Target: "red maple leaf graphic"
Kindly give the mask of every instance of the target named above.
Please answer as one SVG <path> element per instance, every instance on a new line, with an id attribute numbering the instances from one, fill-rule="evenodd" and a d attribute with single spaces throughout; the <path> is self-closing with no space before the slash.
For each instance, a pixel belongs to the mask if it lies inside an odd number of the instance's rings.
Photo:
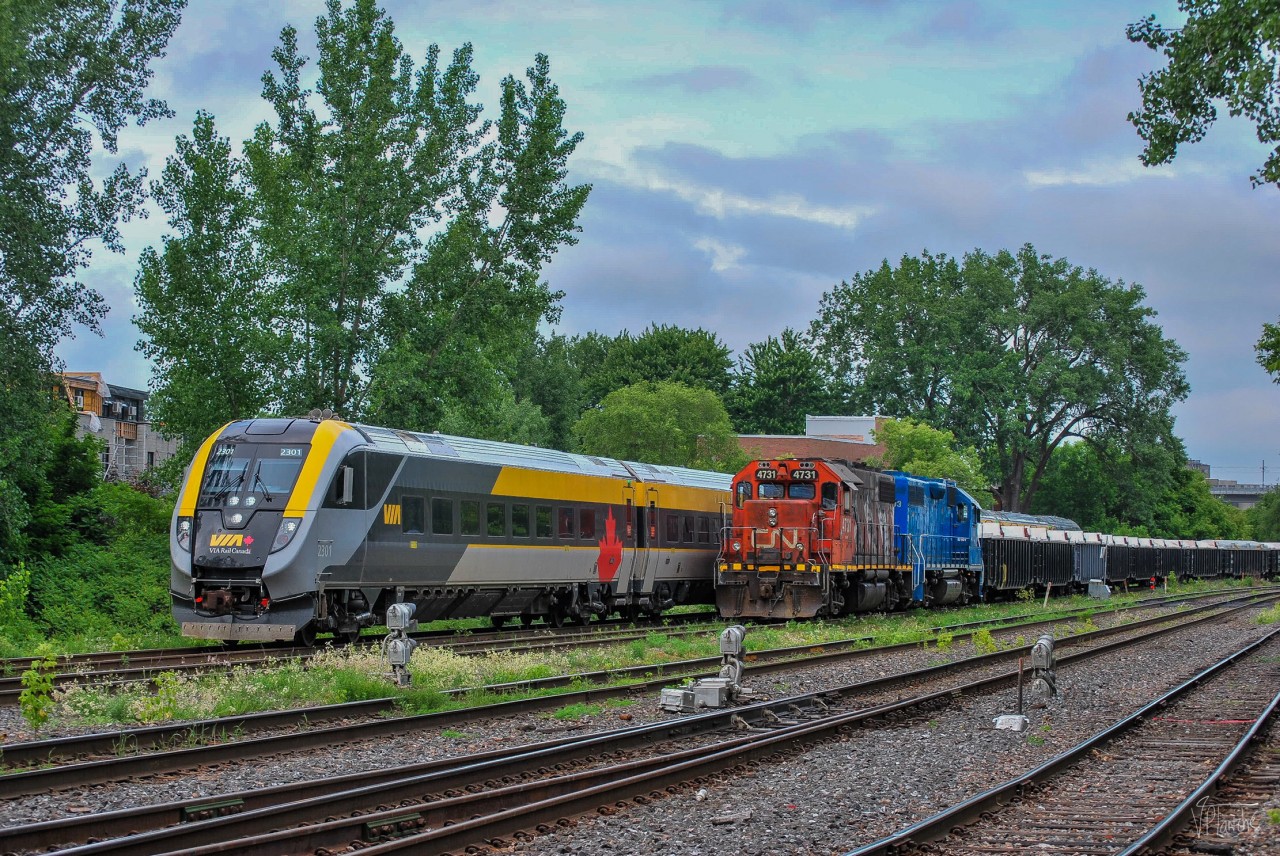
<path id="1" fill-rule="evenodd" d="M 597 562 L 598 575 L 601 582 L 611 582 L 616 576 L 621 564 L 622 551 L 623 543 L 616 537 L 617 524 L 611 508 L 607 512 L 605 524 L 605 537 L 598 542 L 601 549 Z"/>
<path id="2" fill-rule="evenodd" d="M 247 546 L 251 546 L 254 541 L 253 537 L 249 535 L 246 535 L 243 543 Z"/>

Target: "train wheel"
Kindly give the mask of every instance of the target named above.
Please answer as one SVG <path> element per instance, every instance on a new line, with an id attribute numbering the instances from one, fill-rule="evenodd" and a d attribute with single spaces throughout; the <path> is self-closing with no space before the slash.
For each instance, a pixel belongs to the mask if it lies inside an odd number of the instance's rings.
<path id="1" fill-rule="evenodd" d="M 346 631 L 337 631 L 334 635 L 334 639 L 336 643 L 344 645 L 350 645 L 356 643 L 359 639 L 361 635 L 360 627 L 355 629 Z"/>
<path id="2" fill-rule="evenodd" d="M 502 629 L 507 620 L 508 616 L 491 615 L 490 618 L 492 626 L 496 629 Z"/>
<path id="3" fill-rule="evenodd" d="M 297 630 L 293 641 L 296 646 L 303 647 L 314 647 L 316 636 L 316 629 L 314 623 L 310 622 Z"/>
<path id="4" fill-rule="evenodd" d="M 546 617 L 548 624 L 557 628 L 562 628 L 565 623 L 565 613 L 557 607 L 553 607 L 550 613 Z"/>

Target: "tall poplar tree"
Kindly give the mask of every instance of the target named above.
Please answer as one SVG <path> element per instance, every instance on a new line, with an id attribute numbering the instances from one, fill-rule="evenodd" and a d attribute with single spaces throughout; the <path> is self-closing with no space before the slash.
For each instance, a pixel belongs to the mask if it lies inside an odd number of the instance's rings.
<path id="1" fill-rule="evenodd" d="M 254 416 L 275 405 L 279 398 L 278 372 L 287 352 L 285 333 L 277 319 L 283 314 L 279 292 L 268 287 L 260 251 L 254 239 L 253 210 L 241 160 L 233 155 L 229 139 L 217 135 L 212 115 L 200 111 L 195 119 L 191 136 L 176 139 L 176 154 L 168 159 L 160 181 L 152 182 L 152 194 L 167 216 L 172 234 L 164 238 L 161 252 L 149 247 L 143 252 L 134 287 L 141 310 L 133 320 L 147 337 L 136 346 L 155 366 L 149 410 L 168 436 L 181 437 L 185 448 L 176 458 L 186 461 L 194 445 L 227 420 Z"/>
<path id="2" fill-rule="evenodd" d="M 294 348 L 284 368 L 284 408 L 295 413 L 326 406 L 350 417 L 362 413 L 371 369 L 387 341 L 381 323 L 387 289 L 400 283 L 422 248 L 421 234 L 457 205 L 457 189 L 466 161 L 484 129 L 475 123 L 481 108 L 467 101 L 476 86 L 469 45 L 456 51 L 451 62 L 441 69 L 438 47 L 432 45 L 418 71 L 394 34 L 394 23 L 370 0 L 357 0 L 348 8 L 329 0 L 326 15 L 316 20 L 318 77 L 314 92 L 303 85 L 307 59 L 299 54 L 296 29 L 285 27 L 273 55 L 279 70 L 263 76 L 263 95 L 276 111 L 275 123 L 259 125 L 245 149 L 261 222 L 258 235 L 282 292 Z"/>

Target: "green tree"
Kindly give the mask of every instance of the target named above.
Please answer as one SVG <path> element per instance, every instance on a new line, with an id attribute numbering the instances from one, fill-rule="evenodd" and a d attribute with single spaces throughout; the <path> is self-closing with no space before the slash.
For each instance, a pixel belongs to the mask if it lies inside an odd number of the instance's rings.
<path id="1" fill-rule="evenodd" d="M 725 395 L 730 385 L 730 371 L 733 365 L 728 347 L 721 342 L 716 334 L 699 328 L 691 330 L 674 326 L 653 324 L 636 337 L 624 330 L 612 341 L 601 347 L 599 340 L 587 340 L 579 344 L 583 348 L 599 348 L 601 360 L 593 364 L 582 362 L 584 387 L 588 402 L 596 404 L 614 390 L 641 382 L 674 382 L 707 389 L 719 396 Z"/>
<path id="2" fill-rule="evenodd" d="M 246 146 L 248 170 L 262 222 L 258 234 L 274 274 L 279 278 L 296 349 L 284 366 L 284 409 L 299 412 L 322 406 L 353 416 L 362 410 L 368 371 L 385 342 L 378 325 L 387 288 L 401 281 L 421 245 L 420 233 L 439 221 L 459 177 L 464 154 L 477 143 L 479 131 L 471 126 L 481 108 L 466 101 L 476 84 L 469 45 L 458 50 L 448 68 L 440 69 L 438 48 L 432 45 L 419 72 L 394 35 L 394 25 L 371 0 L 357 0 L 346 10 L 338 0 L 328 0 L 327 15 L 316 19 L 319 113 L 310 104 L 313 92 L 302 85 L 307 59 L 299 54 L 296 29 L 286 25 L 273 55 L 280 73 L 263 75 L 263 95 L 276 112 L 274 125 L 262 123 Z"/>
<path id="3" fill-rule="evenodd" d="M 482 386 L 508 388 L 503 397 L 510 397 L 524 358 L 538 346 L 538 323 L 558 321 L 561 292 L 552 291 L 539 275 L 561 245 L 576 243 L 577 220 L 591 188 L 566 184 L 567 160 L 583 137 L 563 129 L 565 105 L 551 79 L 548 58 L 539 54 L 523 82 L 509 75 L 502 83 L 501 111 L 491 140 L 465 160 L 458 213 L 443 232 L 431 239 L 404 292 L 386 299 L 386 333 L 394 343 L 380 360 L 375 374 L 372 409 L 386 422 L 422 428 L 436 427 L 444 411 L 473 408 L 478 402 L 457 386 L 462 375 L 488 374 Z M 487 135 L 491 126 L 483 124 L 479 134 Z"/>
<path id="4" fill-rule="evenodd" d="M 1179 0 L 1178 8 L 1187 18 L 1181 26 L 1171 28 L 1158 24 L 1153 14 L 1127 27 L 1128 38 L 1162 54 L 1168 65 L 1139 78 L 1144 106 L 1127 117 L 1146 144 L 1140 159 L 1148 166 L 1172 162 L 1181 144 L 1200 142 L 1217 119 L 1219 104 L 1225 104 L 1230 117 L 1244 117 L 1254 124 L 1258 141 L 1271 148 L 1260 170 L 1250 178 L 1253 185 L 1272 184 L 1280 187 L 1280 36 L 1280 7 L 1272 0 Z M 1258 347 L 1258 361 L 1280 381 L 1280 325 L 1266 324 Z"/>
<path id="5" fill-rule="evenodd" d="M 878 460 L 870 461 L 871 465 L 904 471 L 919 476 L 952 479 L 963 489 L 980 501 L 988 493 L 977 451 L 972 447 L 958 447 L 953 434 L 911 419 L 887 419 L 874 431 L 875 441 L 887 447 L 884 456 Z"/>
<path id="6" fill-rule="evenodd" d="M 151 183 L 152 194 L 167 215 L 172 234 L 164 239 L 162 252 L 146 248 L 134 286 L 141 311 L 133 319 L 146 338 L 135 346 L 154 363 L 153 394 L 148 404 L 164 434 L 184 440 L 178 457 L 188 461 L 195 445 L 228 420 L 255 416 L 269 409 L 280 395 L 276 383 L 287 345 L 275 319 L 282 313 L 277 291 L 270 289 L 253 233 L 252 207 L 240 160 L 233 156 L 228 138 L 217 136 L 212 115 L 200 111 L 196 116 L 191 137 L 178 136 L 175 155 L 168 158 L 161 180 Z"/>
<path id="7" fill-rule="evenodd" d="M 1280 185 L 1280 74 L 1277 70 L 1277 56 L 1280 52 L 1280 9 L 1273 0 L 1179 0 L 1178 9 L 1188 17 L 1180 27 L 1170 28 L 1158 24 L 1153 14 L 1127 28 L 1128 38 L 1163 54 L 1168 66 L 1140 77 L 1139 85 L 1143 98 L 1143 108 L 1128 115 L 1146 145 L 1141 158 L 1146 166 L 1172 162 L 1181 144 L 1201 141 L 1218 116 L 1217 103 L 1224 103 L 1231 117 L 1243 116 L 1255 124 L 1258 141 L 1273 147 L 1258 174 L 1250 177 L 1255 186 L 1265 183 Z"/>
<path id="8" fill-rule="evenodd" d="M 1187 467 L 1187 459 L 1180 441 L 1168 435 L 1159 442 L 1146 444 L 1127 450 L 1111 442 L 1081 442 L 1062 445 L 1055 452 L 1032 509 L 1036 513 L 1055 514 L 1073 519 L 1085 530 L 1163 538 L 1215 539 L 1244 537 L 1245 526 L 1244 514 L 1213 496 L 1203 475 Z"/>
<path id="9" fill-rule="evenodd" d="M 829 413 L 839 402 L 824 364 L 818 357 L 804 335 L 786 327 L 778 338 L 768 337 L 763 342 L 752 343 L 740 357 L 726 399 L 726 404 L 739 431 L 748 434 L 803 434 L 805 427 L 805 416 Z"/>
<path id="10" fill-rule="evenodd" d="M 718 396 L 709 390 L 674 382 L 642 382 L 610 392 L 596 409 L 588 410 L 574 428 L 585 453 L 647 463 L 737 472 L 748 458 L 739 448 L 728 414 Z"/>
<path id="11" fill-rule="evenodd" d="M 1246 511 L 1246 518 L 1251 531 L 1251 537 L 1261 541 L 1280 542 L 1280 487 L 1276 487 L 1265 493 L 1255 505 Z"/>
<path id="12" fill-rule="evenodd" d="M 1005 511 L 1029 508 L 1054 450 L 1072 436 L 1114 437 L 1129 445 L 1164 431 L 1170 423 L 1169 407 L 1188 393 L 1181 367 L 1186 355 L 1153 323 L 1140 286 L 1117 282 L 1037 252 L 1027 244 L 1015 254 L 1004 250 L 992 256 L 975 249 L 960 262 L 945 256 L 904 257 L 896 269 L 887 262 L 825 293 L 811 335 L 837 380 L 849 384 L 852 406 L 865 412 L 893 412 L 952 432 L 960 443 L 982 449 L 984 468 L 996 481 L 995 497 Z"/>
<path id="13" fill-rule="evenodd" d="M 151 75 L 150 63 L 161 55 L 179 19 L 182 0 L 0 0 L 0 215 L 0 377 L 0 497 L 0 555 L 11 554 L 29 513 L 19 483 L 39 469 L 49 420 L 55 345 L 80 324 L 95 331 L 106 308 L 101 294 L 74 279 L 90 258 L 90 245 L 96 240 L 109 250 L 122 251 L 117 223 L 142 213 L 144 172 L 133 174 L 122 164 L 99 182 L 91 176 L 98 147 L 114 155 L 119 131 L 128 122 L 142 123 L 169 114 L 163 102 L 142 97 Z"/>
<path id="14" fill-rule="evenodd" d="M 1258 355 L 1257 360 L 1264 369 L 1273 376 L 1273 382 L 1280 383 L 1280 324 L 1263 323 L 1263 333 L 1256 346 Z"/>
<path id="15" fill-rule="evenodd" d="M 513 380 L 513 390 L 519 400 L 529 401 L 537 406 L 547 421 L 547 433 L 544 446 L 573 452 L 577 447 L 577 440 L 572 427 L 583 414 L 584 404 L 580 370 L 574 362 L 571 341 L 563 335 L 554 334 L 548 337 L 540 336 L 519 362 L 519 368 Z"/>

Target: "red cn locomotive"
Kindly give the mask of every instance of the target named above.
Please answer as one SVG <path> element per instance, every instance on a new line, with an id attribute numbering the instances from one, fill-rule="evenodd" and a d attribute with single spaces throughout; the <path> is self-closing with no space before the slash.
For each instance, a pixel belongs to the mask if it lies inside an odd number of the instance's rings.
<path id="1" fill-rule="evenodd" d="M 733 524 L 726 533 L 717 565 L 717 605 L 721 616 L 794 619 L 892 607 L 897 599 L 895 580 L 911 567 L 898 562 L 894 539 L 895 480 L 891 475 L 827 459 L 757 461 L 749 466 L 734 479 Z"/>

